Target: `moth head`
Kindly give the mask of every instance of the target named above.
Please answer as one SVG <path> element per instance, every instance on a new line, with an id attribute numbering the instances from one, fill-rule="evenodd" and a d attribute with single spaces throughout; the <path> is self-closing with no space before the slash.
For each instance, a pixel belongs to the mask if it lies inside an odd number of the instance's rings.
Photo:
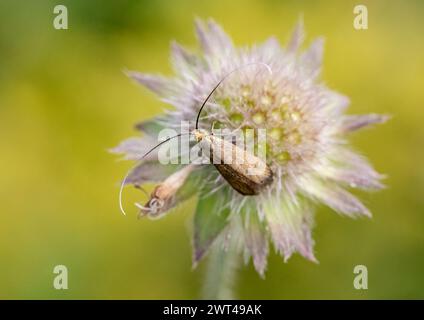
<path id="1" fill-rule="evenodd" d="M 159 185 L 152 194 L 149 200 L 144 206 L 138 203 L 135 204 L 140 210 L 138 217 L 140 218 L 146 216 L 152 219 L 160 218 L 164 212 L 168 210 L 172 205 L 172 196 L 167 197 L 167 195 L 157 194 L 159 188 L 160 190 L 162 185 Z"/>
<path id="2" fill-rule="evenodd" d="M 193 134 L 197 142 L 199 142 L 208 134 L 205 130 L 199 129 L 197 129 L 193 131 Z"/>
<path id="3" fill-rule="evenodd" d="M 153 197 L 153 198 L 149 200 L 147 204 L 145 206 L 146 209 L 143 211 L 143 213 L 152 215 L 153 216 L 158 215 L 163 210 L 165 203 L 165 201 L 166 200 L 155 197 Z"/>

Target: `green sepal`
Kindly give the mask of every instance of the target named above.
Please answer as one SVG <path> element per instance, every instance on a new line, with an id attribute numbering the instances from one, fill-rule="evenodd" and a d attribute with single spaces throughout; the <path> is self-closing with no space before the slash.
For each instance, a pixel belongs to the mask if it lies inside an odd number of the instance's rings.
<path id="1" fill-rule="evenodd" d="M 193 262 L 194 266 L 202 259 L 218 236 L 225 228 L 228 223 L 231 211 L 229 205 L 230 196 L 227 188 L 222 188 L 211 194 L 200 194 L 194 218 L 194 235 L 193 244 L 194 248 L 193 257 Z"/>

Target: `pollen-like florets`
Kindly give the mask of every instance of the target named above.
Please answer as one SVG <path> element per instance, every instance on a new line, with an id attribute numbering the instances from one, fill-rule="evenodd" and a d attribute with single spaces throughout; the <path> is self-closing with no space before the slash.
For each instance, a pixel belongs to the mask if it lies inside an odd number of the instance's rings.
<path id="1" fill-rule="evenodd" d="M 319 156 L 320 148 L 324 138 L 321 134 L 329 120 L 321 114 L 311 111 L 311 103 L 319 101 L 321 95 L 327 93 L 321 89 L 313 86 L 307 88 L 303 87 L 287 74 L 285 80 L 284 71 L 280 73 L 275 65 L 273 74 L 264 73 L 258 74 L 257 68 L 241 79 L 228 80 L 228 88 L 224 83 L 222 90 L 218 91 L 216 101 L 221 107 L 221 112 L 215 110 L 210 118 L 217 121 L 220 127 L 235 129 L 266 129 L 267 135 L 267 159 L 270 164 L 286 169 L 289 162 L 299 164 L 312 161 L 314 157 Z M 234 86 L 236 81 L 240 81 L 238 86 Z"/>
<path id="2" fill-rule="evenodd" d="M 239 237 L 246 257 L 251 256 L 260 275 L 265 272 L 269 239 L 275 247 L 287 260 L 295 251 L 315 262 L 311 232 L 313 224 L 313 202 L 322 202 L 341 214 L 352 216 L 370 215 L 369 211 L 356 197 L 349 193 L 348 188 L 377 189 L 382 188 L 381 177 L 364 158 L 352 151 L 347 143 L 347 135 L 351 132 L 372 124 L 384 122 L 387 117 L 374 114 L 358 116 L 348 116 L 343 113 L 350 102 L 347 98 L 327 88 L 319 80 L 323 48 L 323 39 L 315 40 L 305 52 L 298 52 L 303 39 L 302 23 L 299 23 L 289 43 L 283 48 L 274 37 L 260 45 L 247 48 L 236 48 L 229 37 L 212 20 L 205 24 L 197 20 L 196 29 L 202 52 L 197 54 L 189 52 L 176 43 L 172 43 L 172 61 L 176 77 L 168 78 L 131 72 L 130 76 L 157 94 L 165 102 L 173 106 L 166 114 L 150 122 L 143 122 L 138 127 L 145 135 L 124 142 L 113 151 L 124 153 L 128 159 L 139 159 L 157 140 L 155 126 L 162 128 L 179 128 L 181 121 L 193 121 L 196 117 L 200 104 L 222 78 L 241 66 L 247 66 L 229 75 L 207 103 L 199 123 L 201 128 L 209 131 L 211 127 L 235 130 L 266 129 L 266 160 L 273 172 L 273 184 L 256 197 L 243 197 L 232 189 L 211 165 L 190 168 L 192 172 L 168 200 L 174 205 L 192 195 L 200 193 L 198 206 L 194 218 L 194 263 L 201 259 L 215 240 L 220 239 L 224 244 L 229 236 Z M 167 182 L 166 177 L 173 171 L 157 164 L 154 152 L 130 174 L 126 182 L 139 185 L 151 181 Z M 268 66 L 273 72 L 267 72 L 263 65 Z"/>

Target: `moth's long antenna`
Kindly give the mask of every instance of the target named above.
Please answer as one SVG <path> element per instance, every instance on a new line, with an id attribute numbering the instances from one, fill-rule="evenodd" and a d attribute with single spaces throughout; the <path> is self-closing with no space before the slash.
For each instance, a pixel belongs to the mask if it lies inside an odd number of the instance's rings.
<path id="1" fill-rule="evenodd" d="M 217 84 L 212 90 L 206 98 L 202 104 L 199 110 L 197 115 L 195 129 L 198 129 L 198 125 L 201 112 L 208 101 L 209 99 L 223 81 L 229 76 L 233 73 L 245 67 L 252 65 L 261 65 L 265 67 L 266 67 L 270 74 L 272 74 L 272 71 L 269 65 L 265 63 L 259 62 L 253 62 L 241 66 L 234 69 L 225 75 Z"/>
<path id="2" fill-rule="evenodd" d="M 120 209 L 124 216 L 126 213 L 123 207 L 122 202 L 122 196 L 124 187 L 128 178 L 130 174 L 134 169 L 134 168 L 140 164 L 136 163 L 126 174 L 121 184 L 119 194 L 119 205 Z M 181 136 L 187 134 L 192 134 L 190 133 L 181 133 L 174 136 L 170 137 L 169 137 L 152 148 L 144 154 L 141 158 L 137 159 L 137 161 L 139 161 L 143 159 L 149 154 L 157 148 L 170 140 Z"/>

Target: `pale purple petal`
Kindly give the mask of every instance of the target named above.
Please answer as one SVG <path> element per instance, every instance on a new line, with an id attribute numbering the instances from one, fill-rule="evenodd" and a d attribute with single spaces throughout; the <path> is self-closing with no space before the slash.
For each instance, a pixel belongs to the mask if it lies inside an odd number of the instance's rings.
<path id="1" fill-rule="evenodd" d="M 375 124 L 380 124 L 386 122 L 390 117 L 389 115 L 375 114 L 369 114 L 365 115 L 358 115 L 346 116 L 343 118 L 341 131 L 344 132 L 350 132 L 358 130 L 367 127 L 371 126 Z"/>
<path id="2" fill-rule="evenodd" d="M 120 154 L 124 154 L 123 159 L 128 160 L 140 160 L 145 154 L 148 151 L 157 143 L 155 140 L 148 136 L 140 138 L 141 137 L 132 137 L 127 139 L 123 141 L 116 147 L 109 150 L 110 152 Z M 149 154 L 143 159 L 147 160 L 153 160 L 157 158 L 157 149 Z"/>
<path id="3" fill-rule="evenodd" d="M 380 181 L 385 178 L 385 175 L 378 173 L 366 159 L 358 154 L 346 148 L 338 148 L 334 153 L 330 155 L 330 161 L 332 161 L 331 165 L 328 165 L 326 169 L 319 170 L 324 174 L 322 175 L 345 183 L 349 185 L 349 187 L 367 189 L 380 189 L 384 187 L 384 184 Z"/>
<path id="4" fill-rule="evenodd" d="M 355 170 L 351 168 L 335 168 L 333 174 L 328 176 L 330 178 L 334 180 L 345 184 L 350 187 L 355 188 L 359 188 L 367 190 L 377 190 L 383 188 L 384 184 L 380 181 L 384 176 L 379 174 L 371 169 L 371 167 L 369 171 L 361 171 Z"/>
<path id="5" fill-rule="evenodd" d="M 291 53 L 296 53 L 299 49 L 304 39 L 304 25 L 303 20 L 304 19 L 300 18 L 297 24 L 290 40 L 287 46 L 287 51 Z"/>
<path id="6" fill-rule="evenodd" d="M 324 40 L 323 38 L 317 38 L 311 45 L 300 57 L 300 64 L 302 68 L 306 69 L 308 77 L 314 78 L 319 75 L 322 63 L 323 54 Z"/>
<path id="7" fill-rule="evenodd" d="M 249 252 L 253 259 L 253 263 L 257 272 L 263 277 L 266 269 L 268 253 L 269 253 L 268 241 L 265 227 L 263 222 L 259 221 L 259 218 L 256 212 L 251 212 L 246 215 L 244 231 L 244 235 L 247 248 Z"/>
<path id="8" fill-rule="evenodd" d="M 364 216 L 371 217 L 371 213 L 357 198 L 347 191 L 335 184 L 325 183 L 313 178 L 302 178 L 299 186 L 309 198 L 322 202 L 337 212 L 351 217 Z"/>
<path id="9" fill-rule="evenodd" d="M 233 46 L 231 38 L 229 37 L 217 23 L 211 19 L 209 19 L 208 22 L 208 26 L 210 31 L 210 35 L 215 39 L 216 43 L 219 43 L 221 49 L 225 49 L 232 48 Z"/>
<path id="10" fill-rule="evenodd" d="M 183 47 L 176 42 L 174 40 L 171 44 L 171 58 L 175 71 L 183 74 L 192 68 L 198 66 L 200 63 L 200 59 L 194 54 L 189 52 Z"/>
<path id="11" fill-rule="evenodd" d="M 205 52 L 207 52 L 211 50 L 207 34 L 207 30 L 205 28 L 203 21 L 199 19 L 196 19 L 195 22 L 195 26 L 196 34 L 202 48 Z"/>
<path id="12" fill-rule="evenodd" d="M 330 90 L 326 89 L 326 90 L 322 92 L 320 102 L 316 111 L 319 112 L 323 112 L 326 114 L 328 122 L 333 122 L 338 119 L 339 116 L 343 113 L 350 103 L 350 99 L 346 96 Z"/>
<path id="13" fill-rule="evenodd" d="M 275 37 L 270 37 L 259 47 L 261 50 L 261 51 L 273 53 L 282 53 L 281 49 L 282 49 L 278 39 Z"/>
<path id="14" fill-rule="evenodd" d="M 366 159 L 348 149 L 347 147 L 338 146 L 331 151 L 327 150 L 327 157 L 319 157 L 310 168 L 324 180 L 330 180 L 341 184 L 341 185 L 353 188 L 358 188 L 366 190 L 377 190 L 383 188 L 384 184 L 380 181 L 385 178 L 385 176 L 377 172 Z"/>
<path id="15" fill-rule="evenodd" d="M 287 261 L 294 252 L 298 252 L 306 258 L 314 262 L 317 262 L 313 252 L 313 242 L 311 234 L 311 230 L 313 223 L 312 213 L 305 203 L 295 202 L 291 201 L 289 197 L 284 194 L 269 196 L 264 202 L 263 208 L 273 242 L 278 252 L 284 255 L 284 260 Z"/>
<path id="16" fill-rule="evenodd" d="M 164 77 L 157 75 L 153 75 L 141 73 L 134 71 L 127 71 L 126 74 L 128 76 L 160 96 L 163 96 L 169 94 L 173 91 L 175 91 L 174 85 L 173 85 L 172 81 Z"/>
<path id="17" fill-rule="evenodd" d="M 180 166 L 174 165 L 164 165 L 156 161 L 148 161 L 142 163 L 134 168 L 129 174 L 126 179 L 126 184 L 142 185 L 147 182 L 158 182 L 166 179 L 167 177 L 180 168 Z"/>
<path id="18" fill-rule="evenodd" d="M 218 25 L 212 20 L 208 20 L 206 27 L 200 19 L 196 19 L 195 24 L 196 31 L 198 39 L 201 45 L 202 49 L 206 55 L 214 55 L 218 57 L 224 57 L 234 50 L 232 42 L 230 38 L 222 29 L 219 25 Z"/>
<path id="19" fill-rule="evenodd" d="M 268 39 L 262 44 L 256 48 L 252 48 L 252 51 L 257 55 L 257 59 L 253 58 L 252 57 L 252 61 L 260 61 L 269 64 L 272 70 L 272 65 L 275 59 L 280 59 L 283 53 L 282 47 L 281 46 L 277 38 L 273 37 L 271 37 Z"/>

